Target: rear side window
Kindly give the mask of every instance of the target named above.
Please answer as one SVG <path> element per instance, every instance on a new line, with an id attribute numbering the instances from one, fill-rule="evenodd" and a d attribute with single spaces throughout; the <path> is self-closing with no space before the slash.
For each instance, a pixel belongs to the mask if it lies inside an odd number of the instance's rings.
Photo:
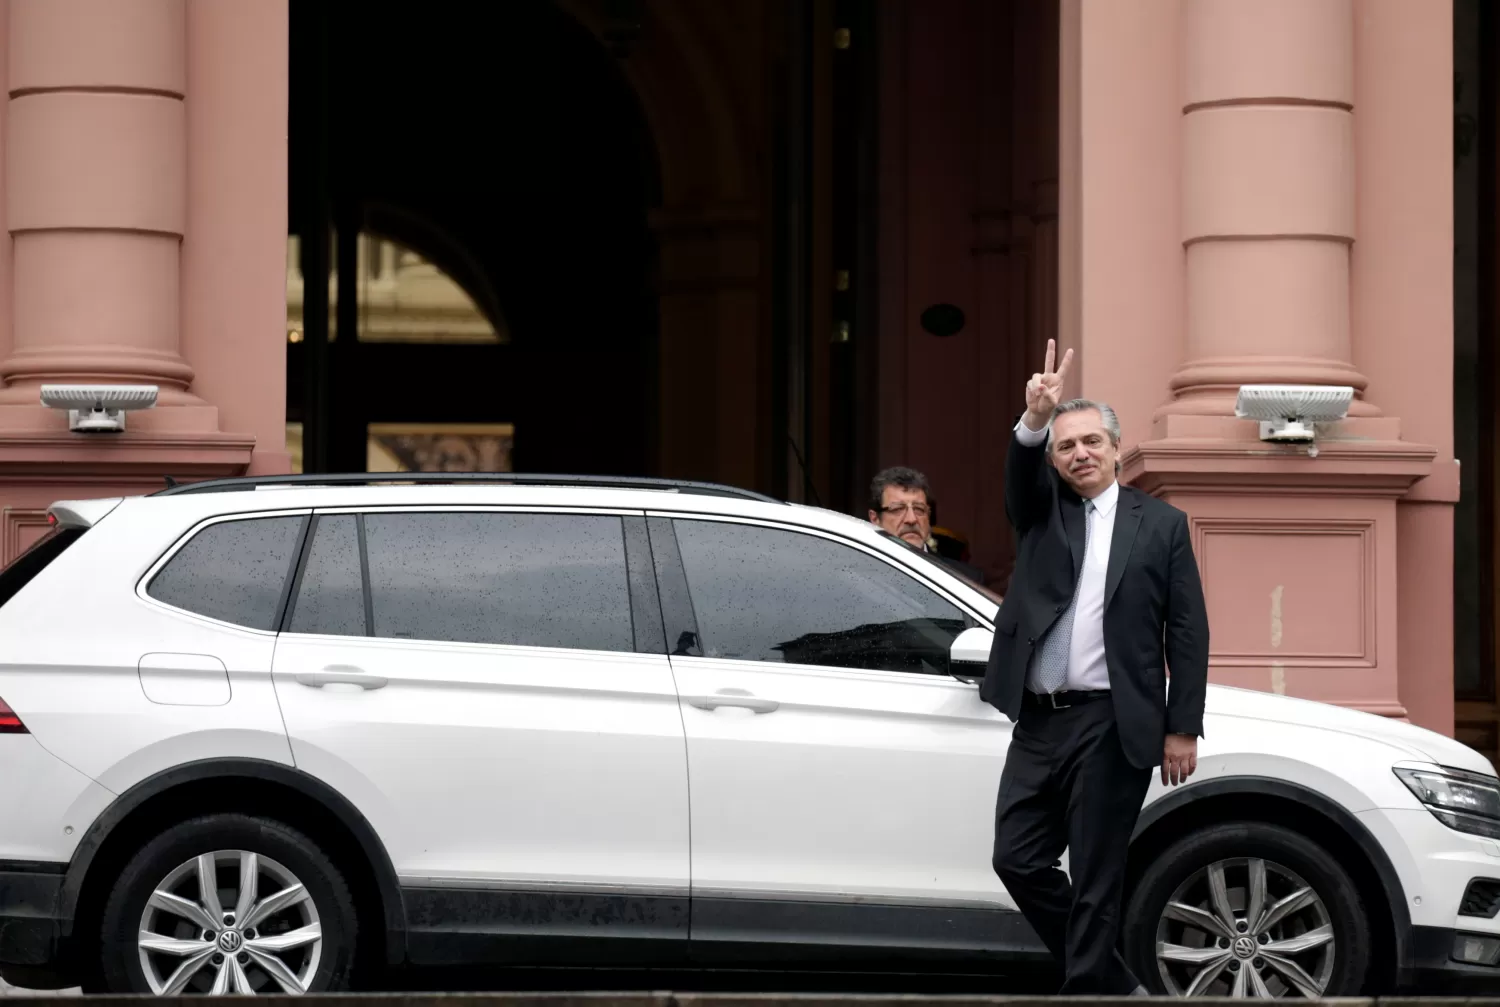
<path id="1" fill-rule="evenodd" d="M 614 651 L 633 651 L 630 602 L 622 523 L 619 517 L 529 514 L 437 513 L 429 514 L 372 514 L 365 517 L 374 636 Z"/>
<path id="2" fill-rule="evenodd" d="M 481 512 L 403 512 L 321 516 L 318 521 L 288 627 L 292 632 L 621 652 L 661 650 L 660 617 L 633 603 L 627 529 L 619 516 Z M 644 527 L 639 527 L 637 547 L 646 549 Z"/>
<path id="3" fill-rule="evenodd" d="M 284 591 L 296 559 L 304 519 L 301 515 L 224 521 L 204 527 L 176 552 L 151 581 L 146 592 L 153 599 L 189 612 L 256 630 L 275 631 Z"/>
<path id="4" fill-rule="evenodd" d="M 29 547 L 0 572 L 0 606 L 4 605 L 54 561 L 75 541 L 84 534 L 85 529 L 55 527 Z"/>

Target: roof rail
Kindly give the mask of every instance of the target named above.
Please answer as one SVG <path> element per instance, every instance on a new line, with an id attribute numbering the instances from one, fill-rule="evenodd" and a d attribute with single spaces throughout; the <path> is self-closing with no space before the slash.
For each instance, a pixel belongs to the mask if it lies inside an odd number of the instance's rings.
<path id="1" fill-rule="evenodd" d="M 368 473 L 299 474 L 238 477 L 172 484 L 151 496 L 161 496 L 240 491 L 275 486 L 357 486 L 383 484 L 502 484 L 533 486 L 562 486 L 615 489 L 643 489 L 710 496 L 733 497 L 772 503 L 784 503 L 773 497 L 753 491 L 720 484 L 659 478 L 580 475 L 555 475 L 524 473 L 454 473 L 410 472 Z"/>

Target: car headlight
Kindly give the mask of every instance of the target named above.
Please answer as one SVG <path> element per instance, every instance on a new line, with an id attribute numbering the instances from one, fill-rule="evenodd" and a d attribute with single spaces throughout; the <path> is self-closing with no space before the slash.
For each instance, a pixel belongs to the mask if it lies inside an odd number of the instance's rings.
<path id="1" fill-rule="evenodd" d="M 1423 805 L 1442 822 L 1457 831 L 1493 838 L 1500 838 L 1500 779 L 1452 769 L 1421 769 L 1397 767 L 1394 772 Z"/>

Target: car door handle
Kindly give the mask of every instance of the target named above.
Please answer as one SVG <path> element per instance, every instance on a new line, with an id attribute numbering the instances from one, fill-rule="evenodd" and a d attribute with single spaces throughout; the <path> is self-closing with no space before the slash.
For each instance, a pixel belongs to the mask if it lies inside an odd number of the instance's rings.
<path id="1" fill-rule="evenodd" d="M 696 708 L 707 710 L 714 710 L 721 707 L 749 709 L 758 714 L 773 712 L 779 708 L 779 702 L 735 691 L 718 693 L 711 695 L 689 696 L 684 697 L 684 701 Z"/>
<path id="2" fill-rule="evenodd" d="M 349 666 L 331 666 L 319 671 L 301 672 L 295 674 L 295 680 L 300 684 L 315 688 L 321 688 L 330 684 L 349 684 L 356 685 L 366 690 L 372 690 L 382 688 L 389 684 L 386 677 L 370 675 L 355 667 Z"/>

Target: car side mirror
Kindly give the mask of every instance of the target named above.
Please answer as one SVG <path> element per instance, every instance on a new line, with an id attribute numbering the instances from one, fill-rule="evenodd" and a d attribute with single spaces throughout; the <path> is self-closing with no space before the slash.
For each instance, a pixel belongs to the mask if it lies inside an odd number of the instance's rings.
<path id="1" fill-rule="evenodd" d="M 961 632 L 951 645 L 949 673 L 955 678 L 969 684 L 979 684 L 986 671 L 993 640 L 993 631 L 979 627 L 972 627 Z"/>

